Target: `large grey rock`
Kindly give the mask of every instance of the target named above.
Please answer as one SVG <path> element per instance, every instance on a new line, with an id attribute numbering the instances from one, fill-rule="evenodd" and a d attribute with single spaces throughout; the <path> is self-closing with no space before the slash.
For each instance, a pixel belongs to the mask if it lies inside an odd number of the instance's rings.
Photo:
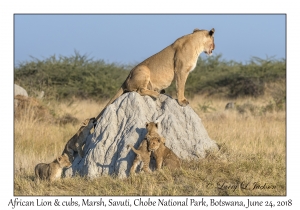
<path id="1" fill-rule="evenodd" d="M 19 95 L 25 96 L 28 97 L 28 94 L 26 90 L 22 87 L 16 84 L 14 84 L 14 96 Z"/>
<path id="2" fill-rule="evenodd" d="M 66 176 L 71 176 L 77 173 L 91 177 L 114 174 L 122 178 L 128 176 L 131 165 L 135 156 L 134 152 L 127 148 L 127 144 L 132 144 L 137 148 L 144 137 L 146 133 L 145 123 L 158 120 L 160 123 L 160 133 L 166 140 L 166 145 L 174 151 L 180 158 L 188 160 L 191 159 L 200 159 L 205 157 L 207 150 L 218 148 L 215 142 L 210 139 L 199 117 L 190 106 L 183 107 L 179 106 L 176 100 L 164 95 L 160 95 L 159 99 L 155 100 L 148 96 L 142 96 L 135 92 L 131 92 L 122 95 L 112 104 L 107 107 L 103 114 L 99 119 L 95 129 L 95 132 L 87 137 L 84 151 L 85 155 L 82 159 L 77 155 L 71 168 L 67 169 L 65 173 Z"/>

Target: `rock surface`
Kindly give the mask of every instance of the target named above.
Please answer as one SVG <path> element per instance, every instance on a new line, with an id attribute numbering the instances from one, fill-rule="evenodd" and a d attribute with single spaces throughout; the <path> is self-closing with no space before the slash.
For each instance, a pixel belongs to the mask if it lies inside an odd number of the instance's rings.
<path id="1" fill-rule="evenodd" d="M 28 94 L 26 90 L 22 87 L 16 84 L 14 84 L 14 96 L 18 95 L 22 95 L 23 96 L 28 97 Z"/>
<path id="2" fill-rule="evenodd" d="M 145 126 L 146 122 L 159 120 L 159 132 L 166 140 L 165 144 L 177 154 L 183 160 L 204 158 L 206 154 L 206 150 L 217 149 L 216 142 L 210 139 L 199 117 L 190 106 L 183 107 L 179 106 L 176 100 L 166 95 L 161 94 L 159 98 L 155 100 L 148 96 L 142 96 L 135 92 L 131 92 L 122 95 L 112 104 L 107 107 L 103 114 L 99 119 L 94 132 L 87 137 L 84 149 L 85 156 L 81 158 L 77 155 L 74 160 L 72 167 L 65 171 L 66 177 L 71 176 L 77 173 L 82 176 L 94 177 L 104 175 L 116 175 L 121 178 L 128 176 L 135 156 L 134 152 L 127 148 L 128 143 L 137 148 L 147 132 Z"/>

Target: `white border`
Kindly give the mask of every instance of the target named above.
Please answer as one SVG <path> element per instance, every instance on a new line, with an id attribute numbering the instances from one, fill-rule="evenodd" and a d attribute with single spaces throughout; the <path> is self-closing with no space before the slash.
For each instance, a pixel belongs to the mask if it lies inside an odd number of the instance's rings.
<path id="1" fill-rule="evenodd" d="M 198 1 L 173 1 L 170 3 L 157 0 L 147 1 L 134 1 L 130 0 L 124 1 L 59 1 L 55 0 L 49 1 L 9 1 L 5 0 L 0 3 L 1 45 L 0 55 L 1 61 L 0 77 L 1 81 L 1 95 L 3 96 L 1 114 L 5 119 L 1 119 L 1 131 L 4 135 L 1 140 L 2 142 L 2 150 L 6 151 L 2 154 L 1 179 L 1 193 L 0 206 L 10 209 L 8 206 L 9 199 L 13 198 L 13 135 L 12 137 L 13 129 L 13 14 L 16 13 L 152 13 L 240 13 L 287 13 L 287 121 L 287 158 L 288 162 L 287 167 L 287 196 L 275 197 L 250 197 L 250 199 L 256 199 L 265 201 L 270 200 L 274 201 L 293 199 L 293 205 L 290 209 L 299 209 L 300 206 L 297 192 L 300 188 L 298 179 L 299 175 L 299 152 L 297 151 L 299 142 L 299 126 L 296 120 L 299 115 L 298 84 L 299 56 L 295 51 L 299 46 L 299 11 L 296 3 L 284 1 L 259 1 L 255 0 L 249 1 L 223 1 L 219 0 L 202 2 Z M 223 200 L 245 200 L 249 197 L 222 197 Z M 33 200 L 34 198 L 20 197 L 24 200 Z M 50 197 L 51 201 L 57 197 Z M 63 197 L 66 201 L 69 197 Z M 204 199 L 210 199 L 208 196 Z"/>

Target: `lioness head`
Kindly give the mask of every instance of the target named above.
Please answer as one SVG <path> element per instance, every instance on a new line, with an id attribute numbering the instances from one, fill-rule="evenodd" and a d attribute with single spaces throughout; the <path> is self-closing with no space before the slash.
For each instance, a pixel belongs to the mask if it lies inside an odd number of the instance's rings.
<path id="1" fill-rule="evenodd" d="M 147 138 L 148 144 L 148 150 L 151 151 L 156 151 L 159 147 L 161 144 L 162 143 L 163 143 L 160 137 L 155 137 L 157 136 L 153 137 Z"/>
<path id="2" fill-rule="evenodd" d="M 215 49 L 214 39 L 214 35 L 215 29 L 213 28 L 207 33 L 206 38 L 207 38 L 205 43 L 204 44 L 204 53 L 209 54 L 207 55 L 211 55 L 213 50 Z"/>
<path id="3" fill-rule="evenodd" d="M 69 160 L 69 158 L 67 154 L 65 152 L 64 154 L 58 157 L 57 160 L 61 168 L 69 168 L 72 164 Z"/>

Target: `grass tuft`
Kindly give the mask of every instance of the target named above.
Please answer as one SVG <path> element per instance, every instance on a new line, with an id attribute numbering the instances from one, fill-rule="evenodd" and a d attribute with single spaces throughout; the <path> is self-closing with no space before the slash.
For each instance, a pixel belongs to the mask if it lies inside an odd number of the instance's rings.
<path id="1" fill-rule="evenodd" d="M 190 104 L 200 117 L 210 137 L 218 143 L 220 150 L 216 152 L 208 152 L 206 158 L 201 160 L 184 160 L 182 168 L 172 171 L 165 169 L 149 174 L 141 173 L 122 179 L 111 176 L 104 176 L 92 178 L 76 176 L 71 178 L 63 178 L 52 183 L 44 182 L 36 183 L 34 177 L 34 166 L 41 162 L 50 163 L 62 152 L 66 142 L 72 137 L 79 127 L 80 122 L 86 118 L 96 116 L 101 110 L 106 102 L 100 103 L 89 100 L 75 100 L 67 102 L 50 101 L 47 106 L 52 108 L 56 118 L 61 119 L 68 112 L 68 119 L 76 118 L 79 122 L 67 121 L 63 123 L 51 123 L 31 117 L 30 112 L 25 112 L 15 120 L 14 163 L 14 195 L 71 195 L 86 196 L 101 195 L 145 195 L 149 196 L 178 195 L 286 195 L 286 139 L 285 124 L 286 118 L 285 109 L 273 109 L 273 111 L 262 111 L 264 107 L 268 107 L 272 98 L 237 98 L 235 108 L 230 110 L 223 110 L 228 100 L 217 98 L 210 98 L 208 103 L 207 97 L 198 95 L 192 99 Z M 199 109 L 199 104 L 206 105 L 215 109 Z M 242 108 L 246 112 L 240 112 Z"/>

